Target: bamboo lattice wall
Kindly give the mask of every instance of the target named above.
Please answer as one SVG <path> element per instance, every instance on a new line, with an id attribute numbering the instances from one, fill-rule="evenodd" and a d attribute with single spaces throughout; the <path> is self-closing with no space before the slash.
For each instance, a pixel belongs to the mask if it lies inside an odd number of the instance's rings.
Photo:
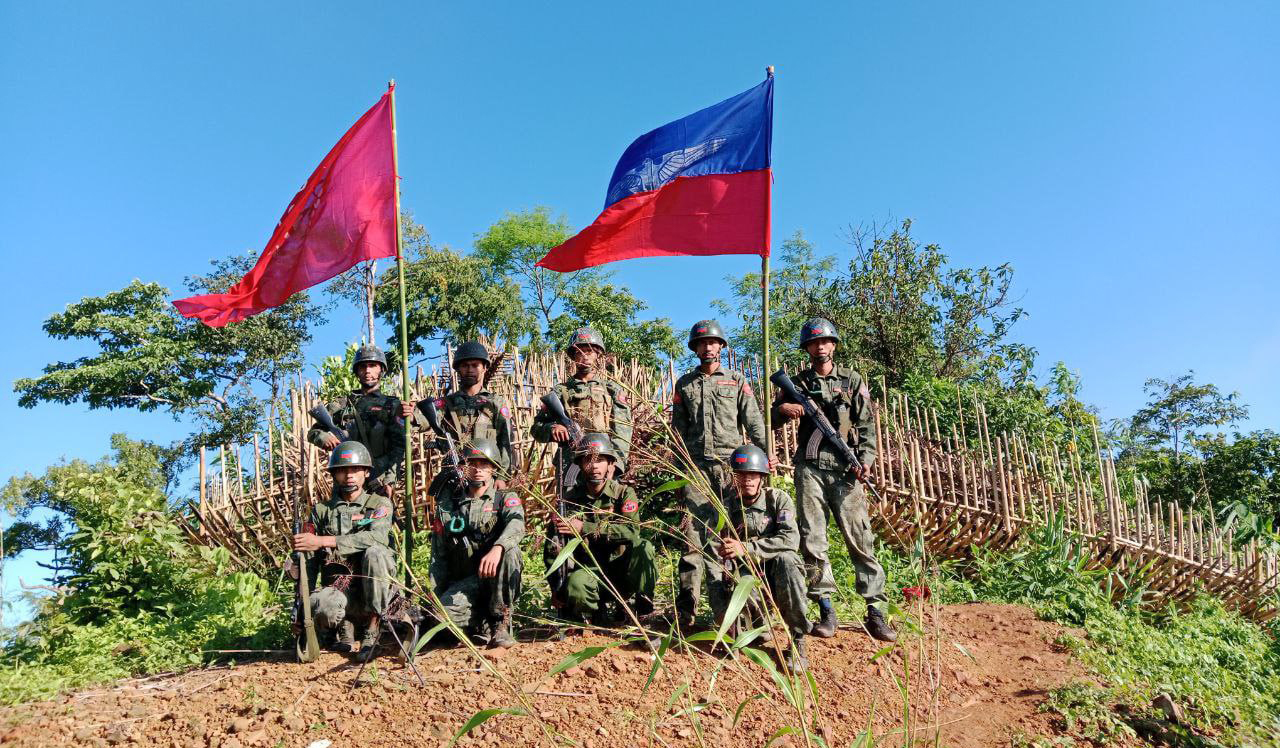
<path id="1" fill-rule="evenodd" d="M 1144 568 L 1148 589 L 1167 600 L 1185 600 L 1204 589 L 1259 622 L 1276 616 L 1280 564 L 1275 553 L 1260 549 L 1256 541 L 1237 547 L 1232 534 L 1172 503 L 1150 498 L 1136 476 L 1122 483 L 1110 452 L 1102 449 L 1095 431 L 1090 454 L 1075 449 L 1063 457 L 1057 447 L 1023 434 L 991 433 L 983 404 L 958 405 L 948 418 L 883 389 L 875 411 L 879 450 L 872 475 L 885 503 L 872 509 L 877 531 L 883 538 L 904 547 L 921 538 L 932 553 L 943 558 L 963 557 L 973 545 L 1007 548 L 1026 529 L 1056 516 L 1090 549 L 1095 567 L 1130 572 Z M 305 505 L 328 496 L 327 454 L 305 441 L 311 422 L 305 411 L 318 402 L 316 385 L 299 379 L 289 394 L 289 411 L 268 419 L 269 438 L 202 451 L 199 458 L 200 498 L 186 503 L 180 521 L 192 542 L 225 546 L 240 565 L 261 570 L 285 557 L 296 500 Z M 514 485 L 525 490 L 551 482 L 551 446 L 533 442 L 528 433 L 541 396 L 566 375 L 562 357 L 522 357 L 518 353 L 501 359 L 489 390 L 504 399 L 512 411 L 513 440 L 528 472 Z M 617 364 L 612 377 L 632 394 L 637 444 L 667 421 L 676 372 L 674 361 L 657 370 L 626 362 Z M 415 519 L 420 522 L 428 501 L 425 490 L 440 463 L 440 454 L 425 448 L 431 435 L 414 431 Z M 449 372 L 419 370 L 411 386 L 417 400 L 447 391 Z M 792 427 L 775 432 L 782 474 L 790 474 L 796 430 Z M 729 356 L 728 364 L 760 382 L 758 366 Z"/>

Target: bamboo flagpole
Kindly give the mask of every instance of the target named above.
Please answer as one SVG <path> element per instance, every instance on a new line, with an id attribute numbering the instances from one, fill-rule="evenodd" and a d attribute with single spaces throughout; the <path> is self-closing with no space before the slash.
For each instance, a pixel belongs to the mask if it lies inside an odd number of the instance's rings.
<path id="1" fill-rule="evenodd" d="M 400 189 L 398 163 L 398 133 L 396 124 L 395 83 L 393 79 L 388 82 L 390 101 L 392 140 L 392 150 L 395 216 L 396 258 L 398 281 L 400 327 L 400 354 L 402 373 L 402 402 L 409 402 L 412 396 L 409 379 L 408 333 L 400 199 Z M 407 418 L 404 425 L 405 457 L 404 484 L 405 488 L 404 507 L 404 557 L 407 579 L 412 562 L 415 512 L 414 496 L 412 420 Z"/>
<path id="2" fill-rule="evenodd" d="M 760 388 L 766 437 L 765 452 L 768 457 L 774 458 L 774 439 L 771 420 L 770 376 L 771 370 L 770 331 L 770 306 L 769 291 L 770 271 L 769 267 L 771 236 L 771 201 L 772 179 L 770 174 L 769 182 L 766 186 L 766 223 L 766 249 L 761 258 L 762 320 L 762 358 L 760 372 Z M 767 79 L 774 78 L 774 65 L 766 66 Z"/>

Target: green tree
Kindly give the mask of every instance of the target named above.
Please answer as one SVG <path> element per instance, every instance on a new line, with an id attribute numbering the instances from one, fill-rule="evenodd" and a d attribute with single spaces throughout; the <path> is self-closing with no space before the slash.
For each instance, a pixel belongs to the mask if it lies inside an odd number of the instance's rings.
<path id="1" fill-rule="evenodd" d="M 842 344 L 836 357 L 893 386 L 900 386 L 912 375 L 956 381 L 1006 379 L 1014 386 L 1027 381 L 1035 361 L 1035 350 L 1006 340 L 1013 325 L 1026 314 L 1010 300 L 1013 270 L 1007 263 L 996 267 L 953 268 L 939 244 L 921 245 L 911 234 L 910 219 L 888 233 L 878 228 L 850 230 L 848 239 L 853 253 L 841 266 L 835 257 L 817 255 L 813 246 L 798 234 L 783 245 L 779 267 L 771 276 L 771 294 L 776 312 L 771 320 L 772 344 L 780 357 L 798 364 L 805 361 L 794 340 L 803 318 L 818 316 L 829 318 L 842 333 Z M 720 305 L 725 313 L 736 313 L 741 323 L 734 340 L 747 351 L 759 355 L 759 273 L 730 279 L 734 300 Z"/>
<path id="2" fill-rule="evenodd" d="M 1198 441 L 1197 447 L 1203 456 L 1202 471 L 1205 492 L 1214 502 L 1219 511 L 1240 504 L 1250 512 L 1264 519 L 1273 527 L 1280 527 L 1280 434 L 1269 429 L 1242 434 L 1237 431 L 1230 440 L 1218 433 Z"/>
<path id="3" fill-rule="evenodd" d="M 323 322 L 323 310 L 310 302 L 306 293 L 295 294 L 284 305 L 223 328 L 212 328 L 177 314 L 169 300 L 170 292 L 159 284 L 134 281 L 123 289 L 76 302 L 46 320 L 42 328 L 54 339 L 87 341 L 97 347 L 96 352 L 73 360 L 50 363 L 39 377 L 18 379 L 14 385 L 20 406 L 30 408 L 44 402 L 85 403 L 91 408 L 133 408 L 143 412 L 160 411 L 194 418 L 198 428 L 188 444 L 213 444 L 244 440 L 253 433 L 263 412 L 263 398 L 277 398 L 290 375 L 302 370 L 304 345 L 311 340 L 310 325 Z M 242 255 L 213 262 L 213 272 L 185 280 L 191 293 L 216 293 L 226 290 L 250 269 L 257 255 Z"/>

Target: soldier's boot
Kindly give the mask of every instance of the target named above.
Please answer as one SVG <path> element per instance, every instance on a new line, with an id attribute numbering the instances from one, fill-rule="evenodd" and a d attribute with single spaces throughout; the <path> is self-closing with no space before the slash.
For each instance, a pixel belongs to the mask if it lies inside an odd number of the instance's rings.
<path id="1" fill-rule="evenodd" d="M 768 645 L 772 643 L 773 639 L 773 634 L 772 629 L 768 627 L 768 620 L 762 615 L 753 615 L 751 621 L 752 628 L 764 628 L 756 641 L 761 645 Z"/>
<path id="2" fill-rule="evenodd" d="M 802 635 L 793 635 L 793 642 L 788 652 L 785 664 L 789 671 L 795 673 L 804 671 L 808 669 L 808 664 L 806 648 L 804 639 Z"/>
<path id="3" fill-rule="evenodd" d="M 884 617 L 882 612 L 873 605 L 869 605 L 864 623 L 864 627 L 869 635 L 880 641 L 887 642 L 894 642 L 897 638 L 897 634 Z"/>
<path id="4" fill-rule="evenodd" d="M 633 609 L 638 618 L 645 618 L 651 616 L 654 612 L 655 608 L 655 604 L 652 598 L 647 595 L 641 594 L 636 594 Z"/>
<path id="5" fill-rule="evenodd" d="M 373 614 L 366 625 L 363 637 L 360 644 L 360 650 L 365 652 L 369 648 L 377 646 L 380 641 L 381 637 L 382 622 L 379 616 Z"/>
<path id="6" fill-rule="evenodd" d="M 679 595 L 676 602 L 677 624 L 681 631 L 686 634 L 695 632 L 696 628 L 696 615 L 697 601 L 687 592 L 682 590 Z"/>
<path id="7" fill-rule="evenodd" d="M 825 597 L 819 600 L 820 615 L 820 620 L 814 624 L 811 630 L 811 635 L 821 638 L 830 638 L 835 635 L 838 623 L 836 612 L 830 598 Z"/>
<path id="8" fill-rule="evenodd" d="M 489 647 L 494 648 L 509 649 L 515 645 L 516 641 L 511 632 L 510 619 L 510 611 L 506 610 L 503 616 L 491 620 L 490 623 L 492 634 L 489 640 Z"/>
<path id="9" fill-rule="evenodd" d="M 354 623 L 348 620 L 344 620 L 338 627 L 336 639 L 331 646 L 332 651 L 344 654 L 348 654 L 356 651 L 355 632 Z"/>

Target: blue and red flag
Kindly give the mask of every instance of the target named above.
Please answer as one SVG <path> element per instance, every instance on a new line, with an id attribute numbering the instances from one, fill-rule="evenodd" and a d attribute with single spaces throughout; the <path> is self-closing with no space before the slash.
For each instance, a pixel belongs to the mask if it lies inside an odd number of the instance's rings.
<path id="1" fill-rule="evenodd" d="M 546 254 L 537 265 L 562 273 L 635 257 L 680 255 L 769 254 L 772 173 L 771 156 L 773 76 L 745 92 L 656 129 L 635 140 L 619 159 L 608 187 L 604 210 L 590 226 Z"/>

